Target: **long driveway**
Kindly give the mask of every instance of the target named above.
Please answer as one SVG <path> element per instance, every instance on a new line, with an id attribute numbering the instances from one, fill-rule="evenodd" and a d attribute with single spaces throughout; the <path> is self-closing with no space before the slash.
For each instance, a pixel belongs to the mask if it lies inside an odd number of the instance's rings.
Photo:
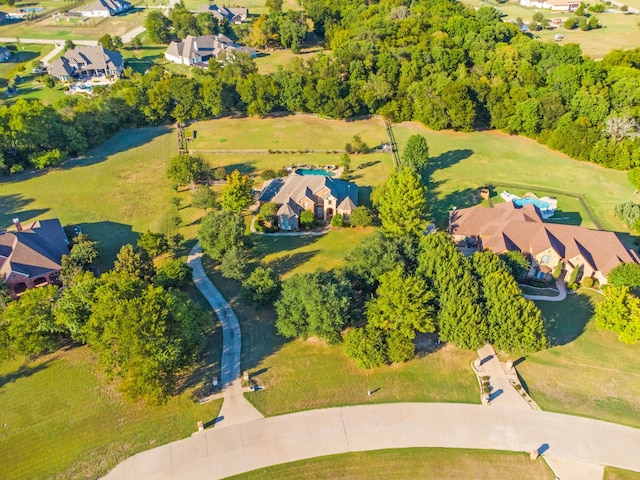
<path id="1" fill-rule="evenodd" d="M 413 447 L 438 447 L 492 449 L 529 452 L 535 449 L 545 450 L 544 454 L 570 462 L 612 466 L 640 472 L 640 430 L 591 419 L 517 408 L 456 404 L 398 403 L 391 404 L 368 405 L 308 411 L 256 420 L 222 429 L 215 428 L 195 434 L 191 437 L 138 454 L 117 466 L 106 478 L 111 480 L 122 479 L 186 479 L 195 480 L 216 479 L 267 466 L 319 456 L 358 451 Z"/>

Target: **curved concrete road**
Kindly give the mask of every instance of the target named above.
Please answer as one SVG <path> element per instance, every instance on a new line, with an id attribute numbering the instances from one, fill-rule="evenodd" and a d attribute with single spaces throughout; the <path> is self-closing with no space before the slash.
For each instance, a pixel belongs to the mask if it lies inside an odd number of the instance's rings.
<path id="1" fill-rule="evenodd" d="M 106 478 L 110 480 L 123 479 L 188 479 L 193 480 L 216 479 L 268 466 L 312 457 L 359 451 L 414 447 L 438 447 L 490 449 L 531 452 L 535 449 L 545 450 L 543 454 L 569 462 L 611 466 L 640 472 L 640 430 L 596 420 L 553 413 L 515 408 L 460 404 L 398 403 L 347 407 L 308 411 L 256 420 L 222 429 L 215 428 L 198 433 L 189 438 L 138 454 L 117 466 Z"/>

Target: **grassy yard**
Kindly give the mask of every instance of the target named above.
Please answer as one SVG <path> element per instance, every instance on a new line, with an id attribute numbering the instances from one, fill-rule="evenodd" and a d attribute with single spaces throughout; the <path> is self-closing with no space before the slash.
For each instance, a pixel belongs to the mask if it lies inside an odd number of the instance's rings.
<path id="1" fill-rule="evenodd" d="M 26 173 L 4 178 L 0 186 L 0 226 L 10 226 L 12 218 L 20 218 L 23 222 L 43 218 L 58 217 L 63 224 L 79 224 L 87 234 L 99 241 L 104 253 L 104 267 L 112 262 L 121 245 L 135 241 L 138 234 L 149 229 L 170 234 L 175 232 L 169 220 L 176 210 L 169 201 L 173 194 L 165 175 L 168 158 L 177 152 L 177 136 L 168 126 L 124 131 L 81 159 L 68 161 L 60 168 L 45 172 Z M 180 213 L 186 223 L 192 222 L 200 213 L 186 207 Z M 187 238 L 196 232 L 192 229 L 183 232 Z M 184 198 L 187 204 L 187 193 L 181 193 Z"/>
<path id="2" fill-rule="evenodd" d="M 255 60 L 256 65 L 257 63 L 259 73 L 264 74 L 275 73 L 278 67 L 287 65 L 292 59 L 299 58 L 306 62 L 307 61 L 314 57 L 323 50 L 321 47 L 313 47 L 311 48 L 303 48 L 299 54 L 293 54 L 290 49 L 282 50 L 277 50 L 261 53 Z M 330 51 L 325 51 L 326 55 L 330 53 Z"/>
<path id="3" fill-rule="evenodd" d="M 60 351 L 25 364 L 21 359 L 0 364 L 0 392 L 3 404 L 1 421 L 4 427 L 0 436 L 0 471 L 14 479 L 55 478 L 66 479 L 98 478 L 121 461 L 137 452 L 185 437 L 195 430 L 197 421 L 210 423 L 217 417 L 222 400 L 199 405 L 191 399 L 190 392 L 185 392 L 159 407 L 150 407 L 142 403 L 127 403 L 105 380 L 94 358 L 86 347 L 78 347 L 65 351 Z"/>
<path id="4" fill-rule="evenodd" d="M 441 224 L 446 222 L 448 211 L 454 206 L 460 208 L 473 205 L 479 188 L 487 184 L 493 186 L 495 191 L 499 194 L 501 185 L 518 184 L 542 197 L 545 193 L 545 188 L 554 189 L 586 197 L 598 216 L 610 227 L 617 231 L 627 231 L 626 227 L 613 216 L 615 204 L 634 199 L 633 189 L 627 180 L 625 172 L 606 169 L 593 164 L 577 161 L 526 138 L 493 131 L 485 132 L 461 133 L 446 131 L 437 132 L 429 130 L 417 123 L 402 123 L 393 128 L 401 152 L 410 134 L 420 134 L 425 136 L 430 148 L 429 187 L 432 198 L 432 211 L 435 218 Z M 584 210 L 573 197 L 565 197 L 552 193 L 558 198 L 559 216 L 570 217 L 569 223 L 579 223 L 586 226 L 594 226 L 589 222 Z M 513 193 L 523 193 L 526 189 L 508 188 Z"/>
<path id="5" fill-rule="evenodd" d="M 268 8 L 265 7 L 265 0 L 235 0 L 231 3 L 223 4 L 221 5 L 244 7 L 249 8 L 249 15 L 257 15 L 265 13 L 268 13 Z M 202 5 L 208 5 L 209 3 L 204 0 L 184 0 L 185 8 L 192 10 L 197 10 Z M 300 6 L 296 0 L 283 0 L 283 10 L 300 10 Z M 159 0 L 159 3 L 163 2 L 165 0 Z"/>
<path id="6" fill-rule="evenodd" d="M 564 302 L 536 302 L 551 323 L 549 333 L 554 346 L 548 350 L 528 356 L 518 367 L 519 372 L 526 383 L 534 400 L 545 410 L 596 418 L 640 428 L 640 345 L 628 345 L 620 342 L 613 333 L 597 331 L 592 318 L 594 304 L 603 297 L 594 291 L 582 291 L 576 295 L 570 295 Z"/>
<path id="7" fill-rule="evenodd" d="M 636 472 L 619 469 L 611 467 L 605 467 L 605 471 L 604 473 L 603 480 L 640 480 L 640 472 Z"/>
<path id="8" fill-rule="evenodd" d="M 560 44 L 576 43 L 580 45 L 582 50 L 585 54 L 594 58 L 601 58 L 613 49 L 625 49 L 636 48 L 640 46 L 637 23 L 640 17 L 636 15 L 626 15 L 619 13 L 601 13 L 595 14 L 604 28 L 588 31 L 581 31 L 580 29 L 568 30 L 563 27 L 547 30 L 532 32 L 533 35 L 539 36 L 541 41 L 553 42 L 556 34 L 560 34 L 566 36 Z M 525 23 L 531 21 L 534 14 L 539 10 L 548 19 L 559 18 L 566 19 L 574 15 L 568 12 L 553 12 L 543 9 L 538 9 L 521 6 L 518 1 L 499 4 L 490 0 L 463 0 L 471 6 L 492 5 L 504 14 L 503 21 L 514 21 L 518 18 L 522 18 Z M 640 8 L 640 2 L 636 0 L 630 0 L 627 6 Z"/>
<path id="9" fill-rule="evenodd" d="M 309 115 L 291 115 L 283 117 L 257 118 L 253 117 L 243 118 L 226 118 L 195 123 L 190 129 L 197 131 L 196 139 L 189 144 L 189 149 L 198 150 L 268 149 L 277 150 L 286 150 L 312 149 L 319 150 L 342 150 L 347 142 L 351 141 L 354 135 L 360 135 L 367 144 L 372 147 L 387 140 L 382 119 L 350 122 L 324 119 Z"/>
<path id="10" fill-rule="evenodd" d="M 294 478 L 302 480 L 327 480 L 367 478 L 372 480 L 381 479 L 401 480 L 409 478 L 467 479 L 490 480 L 501 477 L 507 471 L 509 478 L 538 480 L 554 478 L 552 473 L 543 461 L 531 462 L 526 454 L 520 453 L 485 450 L 432 448 L 410 448 L 351 453 L 321 457 L 274 466 L 234 476 L 228 478 L 235 480 L 254 480 L 280 478 Z"/>

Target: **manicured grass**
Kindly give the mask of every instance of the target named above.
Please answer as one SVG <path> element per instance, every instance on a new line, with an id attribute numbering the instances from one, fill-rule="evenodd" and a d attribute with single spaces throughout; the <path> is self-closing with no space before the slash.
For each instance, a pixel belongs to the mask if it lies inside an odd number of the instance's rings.
<path id="1" fill-rule="evenodd" d="M 290 478 L 314 480 L 347 479 L 367 478 L 371 480 L 421 478 L 491 480 L 502 477 L 508 471 L 508 478 L 529 479 L 554 479 L 553 474 L 542 459 L 532 463 L 526 454 L 521 453 L 486 450 L 430 448 L 410 448 L 349 453 L 315 458 L 269 467 L 228 478 L 235 480 L 252 480 L 281 478 Z"/>
<path id="2" fill-rule="evenodd" d="M 250 15 L 268 14 L 268 9 L 265 5 L 265 0 L 235 0 L 231 3 L 221 5 L 244 7 L 248 8 Z M 197 10 L 202 5 L 208 5 L 208 2 L 204 0 L 184 0 L 185 7 L 190 10 Z M 300 6 L 296 0 L 283 0 L 283 11 L 292 10 L 300 10 Z"/>
<path id="3" fill-rule="evenodd" d="M 138 49 L 123 49 L 121 52 L 125 61 L 127 66 L 131 67 L 135 71 L 139 73 L 143 73 L 153 65 L 162 60 L 164 53 L 166 50 L 166 45 L 144 45 Z"/>
<path id="4" fill-rule="evenodd" d="M 554 297 L 558 296 L 558 291 L 552 288 L 534 288 L 527 285 L 519 285 L 524 294 L 529 295 L 534 295 L 543 296 Z"/>
<path id="5" fill-rule="evenodd" d="M 53 45 L 33 44 L 4 44 L 4 46 L 12 50 L 12 54 L 8 61 L 0 63 L 0 79 L 8 80 L 18 74 L 23 78 L 30 74 L 33 67 L 31 64 L 48 53 L 53 49 Z"/>
<path id="6" fill-rule="evenodd" d="M 592 316 L 594 303 L 599 302 L 603 296 L 593 291 L 582 290 L 580 294 L 570 295 L 564 302 L 536 302 L 551 323 L 549 331 L 552 342 L 555 346 L 545 351 L 527 356 L 525 361 L 518 365 L 519 372 L 526 383 L 533 399 L 545 410 L 596 418 L 640 428 L 640 345 L 628 345 L 619 341 L 613 333 L 596 330 Z"/>
<path id="7" fill-rule="evenodd" d="M 147 13 L 147 9 L 138 9 L 123 15 L 104 18 L 91 18 L 87 17 L 80 19 L 72 17 L 56 17 L 52 16 L 44 19 L 19 21 L 7 23 L 0 26 L 0 37 L 8 37 L 65 40 L 97 40 L 106 33 L 120 36 L 133 29 L 144 24 Z M 65 10 L 79 7 L 83 4 L 64 3 Z M 59 1 L 58 8 L 62 5 Z"/>
<path id="8" fill-rule="evenodd" d="M 81 159 L 68 161 L 60 168 L 45 172 L 26 173 L 4 178 L 0 186 L 0 226 L 5 227 L 11 225 L 11 219 L 18 217 L 24 222 L 44 218 L 58 217 L 63 224 L 79 224 L 87 234 L 99 241 L 103 252 L 103 268 L 109 267 L 121 245 L 135 241 L 138 234 L 149 229 L 173 235 L 175 230 L 168 220 L 176 211 L 169 201 L 173 194 L 165 175 L 168 158 L 177 153 L 177 136 L 168 126 L 123 131 Z M 202 212 L 187 208 L 179 211 L 186 223 L 195 221 L 193 215 L 200 216 Z M 195 227 L 182 232 L 188 239 L 195 234 Z M 186 199 L 182 204 L 187 204 L 188 193 L 180 193 Z"/>
<path id="9" fill-rule="evenodd" d="M 220 149 L 228 150 L 237 149 L 268 149 L 277 150 L 282 149 L 293 150 L 304 149 L 327 150 L 342 150 L 347 142 L 351 142 L 354 135 L 359 135 L 371 148 L 387 140 L 382 119 L 350 122 L 324 119 L 309 115 L 290 115 L 285 117 L 255 118 L 228 118 L 199 122 L 192 125 L 191 129 L 197 131 L 197 138 L 189 144 L 189 149 L 199 150 Z"/>
<path id="10" fill-rule="evenodd" d="M 163 406 L 151 407 L 143 403 L 127 403 L 105 380 L 93 356 L 85 346 L 68 349 L 23 364 L 21 359 L 0 363 L 0 391 L 3 403 L 2 414 L 3 433 L 0 437 L 0 471 L 14 479 L 53 478 L 77 479 L 98 478 L 121 461 L 137 452 L 185 437 L 195 430 L 198 420 L 211 424 L 218 414 L 222 400 L 199 405 L 191 399 L 189 390 L 171 399 Z"/>
<path id="11" fill-rule="evenodd" d="M 285 66 L 294 58 L 299 58 L 306 62 L 316 56 L 319 52 L 323 50 L 321 47 L 312 47 L 303 49 L 299 54 L 293 54 L 290 49 L 284 50 L 277 50 L 261 53 L 255 60 L 256 65 L 257 63 L 259 73 L 264 74 L 268 74 L 276 72 L 279 66 Z M 330 51 L 325 51 L 326 55 L 330 53 Z"/>
<path id="12" fill-rule="evenodd" d="M 640 472 L 636 472 L 625 470 L 620 469 L 612 467 L 605 467 L 604 475 L 602 480 L 640 480 Z"/>
<path id="13" fill-rule="evenodd" d="M 613 216 L 615 204 L 634 199 L 632 187 L 627 180 L 625 172 L 606 169 L 590 163 L 576 161 L 524 137 L 510 136 L 497 131 L 465 133 L 446 131 L 437 132 L 429 130 L 417 123 L 403 123 L 393 127 L 401 152 L 410 134 L 420 134 L 425 136 L 430 148 L 430 165 L 428 169 L 432 214 L 441 225 L 446 223 L 448 211 L 454 206 L 460 208 L 474 205 L 473 198 L 481 187 L 487 184 L 496 186 L 496 192 L 500 194 L 500 185 L 517 183 L 541 196 L 545 194 L 545 188 L 555 189 L 586 197 L 597 215 L 613 230 L 626 232 L 627 228 Z M 558 197 L 559 216 L 571 216 L 574 224 L 579 215 L 581 225 L 592 226 L 578 202 L 571 197 L 561 197 L 555 193 L 550 195 Z M 524 188 L 519 189 L 509 188 L 513 193 L 524 193 Z"/>

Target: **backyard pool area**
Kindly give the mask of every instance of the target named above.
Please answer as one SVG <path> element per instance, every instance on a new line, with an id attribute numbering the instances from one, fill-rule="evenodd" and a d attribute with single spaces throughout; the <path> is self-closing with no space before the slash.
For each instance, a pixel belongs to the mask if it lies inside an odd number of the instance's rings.
<path id="1" fill-rule="evenodd" d="M 335 176 L 335 173 L 324 169 L 311 169 L 299 168 L 295 170 L 295 173 L 299 175 L 306 175 L 327 176 L 331 177 Z"/>
<path id="2" fill-rule="evenodd" d="M 522 207 L 525 205 L 532 204 L 537 207 L 544 219 L 552 217 L 557 209 L 557 199 L 550 197 L 546 197 L 538 198 L 534 193 L 526 193 L 523 197 L 519 197 L 504 190 L 500 195 L 506 202 L 510 201 L 517 207 Z"/>

